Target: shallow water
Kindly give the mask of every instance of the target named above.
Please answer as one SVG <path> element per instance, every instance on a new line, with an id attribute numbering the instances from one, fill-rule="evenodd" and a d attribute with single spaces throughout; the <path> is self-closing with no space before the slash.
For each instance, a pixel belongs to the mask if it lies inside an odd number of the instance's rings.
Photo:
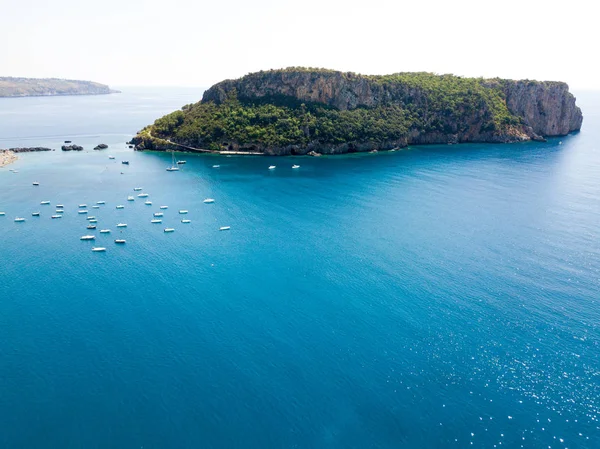
<path id="1" fill-rule="evenodd" d="M 162 92 L 138 90 L 121 95 L 0 100 L 0 147 L 45 145 L 57 148 L 65 138 L 90 148 L 103 141 L 111 147 L 102 152 L 21 154 L 18 162 L 0 171 L 0 253 L 4 262 L 0 277 L 0 446 L 62 448 L 200 448 L 421 448 L 508 447 L 595 448 L 600 446 L 600 316 L 598 286 L 600 279 L 600 95 L 591 93 L 578 96 L 585 115 L 583 132 L 544 143 L 420 147 L 386 154 L 314 158 L 221 157 L 179 154 L 187 163 L 180 172 L 168 174 L 169 154 L 130 152 L 124 143 L 132 133 L 160 115 L 200 97 L 199 91 Z M 88 232 L 85 217 L 76 213 L 82 202 L 112 234 L 96 234 L 96 243 L 79 241 Z M 152 212 L 167 204 L 162 224 L 151 224 Z M 132 188 L 142 186 L 153 204 L 147 207 Z M 58 203 L 66 205 L 63 219 L 50 220 Z M 92 253 L 93 245 L 108 247 L 106 253 Z M 128 241 L 123 247 L 112 242 L 121 236 Z M 90 207 L 99 200 L 107 202 L 97 210 Z M 122 232 L 115 227 L 120 221 L 129 224 Z M 26 223 L 14 223 L 16 215 L 26 217 Z"/>

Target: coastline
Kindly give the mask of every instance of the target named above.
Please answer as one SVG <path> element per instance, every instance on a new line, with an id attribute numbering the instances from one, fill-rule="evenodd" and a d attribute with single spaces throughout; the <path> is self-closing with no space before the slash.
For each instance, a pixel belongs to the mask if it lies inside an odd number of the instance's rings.
<path id="1" fill-rule="evenodd" d="M 3 151 L 0 151 L 0 167 L 3 167 L 10 164 L 14 162 L 18 159 L 18 156 L 14 152 L 7 150 Z"/>

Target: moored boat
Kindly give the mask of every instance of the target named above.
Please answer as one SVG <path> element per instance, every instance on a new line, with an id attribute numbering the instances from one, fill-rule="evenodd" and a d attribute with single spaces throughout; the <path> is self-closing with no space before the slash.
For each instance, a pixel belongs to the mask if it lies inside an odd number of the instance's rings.
<path id="1" fill-rule="evenodd" d="M 86 214 L 89 212 L 86 210 L 78 210 L 78 214 Z"/>
<path id="2" fill-rule="evenodd" d="M 115 242 L 117 244 L 125 244 L 126 242 L 126 240 L 124 239 L 116 239 Z"/>
<path id="3" fill-rule="evenodd" d="M 44 205 L 49 205 L 50 203 L 50 201 L 43 201 L 39 204 Z"/>
<path id="4" fill-rule="evenodd" d="M 20 217 L 16 217 L 14 221 L 17 222 L 24 222 L 26 221 L 25 218 Z"/>
<path id="5" fill-rule="evenodd" d="M 32 216 L 37 217 L 41 216 L 40 215 L 40 212 L 34 212 L 33 211 Z"/>
<path id="6" fill-rule="evenodd" d="M 106 248 L 104 247 L 93 247 L 92 250 L 94 252 L 105 252 L 106 250 Z"/>
<path id="7" fill-rule="evenodd" d="M 183 219 L 182 218 L 181 223 L 187 223 L 185 224 L 190 223 L 191 223 L 191 220 L 187 219 Z"/>
<path id="8" fill-rule="evenodd" d="M 221 231 L 230 230 L 230 226 L 222 226 L 224 227 L 220 227 L 219 230 Z"/>
<path id="9" fill-rule="evenodd" d="M 153 219 L 152 218 L 151 223 L 155 224 L 162 223 L 162 220 L 160 219 Z"/>
<path id="10" fill-rule="evenodd" d="M 215 201 L 214 199 L 210 198 L 206 198 L 203 202 L 207 204 L 214 203 Z"/>
<path id="11" fill-rule="evenodd" d="M 179 214 L 188 214 L 188 210 L 179 210 Z"/>
<path id="12" fill-rule="evenodd" d="M 33 182 L 33 186 L 39 186 L 40 185 L 39 182 Z"/>
<path id="13" fill-rule="evenodd" d="M 154 213 L 153 216 L 156 217 L 162 217 L 165 215 L 161 212 L 156 212 L 158 213 Z"/>
<path id="14" fill-rule="evenodd" d="M 141 193 L 137 195 L 139 198 L 145 198 L 149 196 L 147 193 Z"/>
<path id="15" fill-rule="evenodd" d="M 80 236 L 80 240 L 95 240 L 95 236 L 91 235 L 85 235 L 81 237 Z"/>
<path id="16" fill-rule="evenodd" d="M 128 196 L 127 199 L 127 201 L 133 201 L 136 199 L 132 196 Z"/>
<path id="17" fill-rule="evenodd" d="M 96 229 L 96 225 L 89 225 L 88 224 L 87 229 L 93 230 L 94 229 Z"/>
<path id="18" fill-rule="evenodd" d="M 175 229 L 173 228 L 165 228 L 164 231 L 166 233 L 170 233 L 175 231 Z"/>
<path id="19" fill-rule="evenodd" d="M 164 205 L 159 207 L 161 208 L 159 209 L 164 209 L 162 210 L 168 209 L 168 206 Z"/>
<path id="20" fill-rule="evenodd" d="M 150 201 L 145 201 L 145 203 L 143 204 L 148 205 L 152 205 L 152 202 Z"/>
<path id="21" fill-rule="evenodd" d="M 116 209 L 124 209 L 124 205 L 118 205 L 117 204 Z"/>
<path id="22" fill-rule="evenodd" d="M 55 214 L 57 215 L 52 215 L 51 218 L 54 219 L 58 219 L 62 218 L 62 215 L 60 214 Z"/>
<path id="23" fill-rule="evenodd" d="M 300 168 L 300 165 L 294 165 L 293 164 L 292 169 L 296 169 Z"/>
<path id="24" fill-rule="evenodd" d="M 269 170 L 273 170 L 277 167 L 274 165 L 272 165 L 268 167 Z"/>
<path id="25" fill-rule="evenodd" d="M 122 228 L 127 227 L 127 224 L 123 223 L 119 223 L 118 225 L 117 223 L 117 227 Z"/>
<path id="26" fill-rule="evenodd" d="M 140 191 L 144 188 L 140 187 L 136 187 L 132 190 L 136 191 Z"/>
<path id="27" fill-rule="evenodd" d="M 109 229 L 103 229 L 99 231 L 99 232 L 103 234 L 109 233 L 112 231 Z"/>
<path id="28" fill-rule="evenodd" d="M 97 201 L 97 203 L 95 204 L 102 205 L 106 204 L 106 202 L 104 201 Z"/>

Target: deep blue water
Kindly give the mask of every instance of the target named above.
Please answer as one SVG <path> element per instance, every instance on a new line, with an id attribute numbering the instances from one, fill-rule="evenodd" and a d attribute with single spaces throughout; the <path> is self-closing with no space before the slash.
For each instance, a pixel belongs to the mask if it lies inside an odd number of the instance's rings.
<path id="1" fill-rule="evenodd" d="M 113 96 L 0 99 L 0 147 L 46 145 L 57 147 L 66 138 L 89 148 L 103 141 L 111 146 L 103 152 L 24 154 L 0 174 L 0 257 L 0 448 L 309 448 L 600 448 L 600 93 L 582 93 L 578 99 L 585 116 L 582 133 L 543 143 L 419 147 L 388 154 L 314 158 L 255 158 L 178 155 L 188 161 L 181 173 L 167 173 L 168 154 L 130 152 L 124 143 L 135 131 L 162 114 L 200 98 L 200 90 L 132 90 Z M 77 213 L 79 203 L 87 203 L 100 228 L 110 227 L 113 235 L 95 235 L 107 253 L 91 253 L 93 243 L 80 241 L 87 221 Z M 136 186 L 142 186 L 154 205 L 125 201 Z M 161 204 L 168 205 L 162 226 L 149 223 Z M 58 202 L 67 210 L 61 220 L 49 219 Z M 178 209 L 187 209 L 191 224 L 182 224 Z M 128 241 L 123 247 L 111 243 L 120 234 Z M 107 202 L 98 211 L 90 208 L 99 199 Z M 121 234 L 115 226 L 119 221 L 129 225 Z M 166 235 L 162 228 L 173 225 L 177 231 Z M 14 216 L 25 216 L 26 223 L 14 223 Z M 205 197 L 215 198 L 215 204 L 202 204 Z"/>

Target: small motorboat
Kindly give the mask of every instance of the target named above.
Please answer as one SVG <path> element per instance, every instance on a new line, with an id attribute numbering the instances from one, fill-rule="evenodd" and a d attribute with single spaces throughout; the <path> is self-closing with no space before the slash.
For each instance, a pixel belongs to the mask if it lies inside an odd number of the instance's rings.
<path id="1" fill-rule="evenodd" d="M 222 226 L 224 227 L 220 227 L 219 230 L 221 231 L 230 230 L 230 226 Z"/>
<path id="2" fill-rule="evenodd" d="M 64 209 L 64 205 L 60 204 L 57 204 L 56 207 L 58 209 Z"/>
<path id="3" fill-rule="evenodd" d="M 33 211 L 32 216 L 37 217 L 41 216 L 40 215 L 40 212 L 34 212 Z"/>
<path id="4" fill-rule="evenodd" d="M 64 212 L 64 210 L 62 209 L 58 209 L 54 212 L 57 214 L 63 214 Z"/>
<path id="5" fill-rule="evenodd" d="M 300 168 L 300 165 L 294 165 L 293 164 L 292 169 L 296 169 Z"/>
<path id="6" fill-rule="evenodd" d="M 95 225 L 88 225 L 87 228 L 88 229 L 92 230 L 97 228 L 96 227 Z"/>
<path id="7" fill-rule="evenodd" d="M 92 250 L 94 252 L 105 252 L 106 250 L 106 248 L 104 247 L 93 247 Z"/>
<path id="8" fill-rule="evenodd" d="M 4 216 L 7 214 L 4 212 L 0 212 L 0 216 Z"/>
<path id="9" fill-rule="evenodd" d="M 87 240 L 95 240 L 95 236 L 91 235 L 85 235 L 81 237 L 80 236 L 80 240 L 86 241 Z"/>
<path id="10" fill-rule="evenodd" d="M 155 224 L 162 223 L 162 220 L 160 219 L 153 219 L 152 218 L 151 223 Z"/>
<path id="11" fill-rule="evenodd" d="M 44 205 L 49 205 L 50 203 L 50 201 L 43 201 L 39 204 Z"/>
<path id="12" fill-rule="evenodd" d="M 78 214 L 86 214 L 89 212 L 86 210 L 78 210 Z"/>
<path id="13" fill-rule="evenodd" d="M 124 205 L 118 205 L 117 204 L 116 209 L 124 209 Z"/>
<path id="14" fill-rule="evenodd" d="M 89 216 L 85 218 L 87 219 L 85 220 L 93 220 L 97 218 L 94 216 Z"/>
<path id="15" fill-rule="evenodd" d="M 212 168 L 220 168 L 220 165 L 213 165 Z"/>
<path id="16" fill-rule="evenodd" d="M 214 199 L 210 198 L 206 198 L 203 202 L 207 204 L 214 203 L 215 201 Z"/>
<path id="17" fill-rule="evenodd" d="M 97 220 L 95 219 L 91 219 L 93 220 L 89 220 L 89 223 L 93 224 L 97 223 Z"/>
<path id="18" fill-rule="evenodd" d="M 162 217 L 165 215 L 161 212 L 156 212 L 158 213 L 154 213 L 153 216 L 156 217 Z"/>
<path id="19" fill-rule="evenodd" d="M 108 156 L 109 159 L 113 160 L 116 158 L 113 156 Z"/>
<path id="20" fill-rule="evenodd" d="M 17 222 L 24 222 L 26 221 L 25 218 L 20 217 L 16 217 L 14 221 Z"/>
<path id="21" fill-rule="evenodd" d="M 166 233 L 170 233 L 175 231 L 175 229 L 173 228 L 165 228 L 164 231 Z"/>
<path id="22" fill-rule="evenodd" d="M 152 205 L 152 202 L 150 201 L 145 201 L 145 203 L 143 204 L 148 205 Z"/>
<path id="23" fill-rule="evenodd" d="M 73 142 L 70 140 L 66 140 L 63 142 L 67 144 Z"/>
<path id="24" fill-rule="evenodd" d="M 188 212 L 188 210 L 179 210 L 179 214 L 187 214 Z"/>
<path id="25" fill-rule="evenodd" d="M 39 186 L 40 185 L 39 182 L 33 182 L 33 186 Z"/>
<path id="26" fill-rule="evenodd" d="M 87 204 L 81 204 L 77 207 L 82 208 L 87 208 Z"/>
<path id="27" fill-rule="evenodd" d="M 141 198 L 145 198 L 149 196 L 147 193 L 141 193 L 137 195 L 139 196 L 137 197 Z"/>
<path id="28" fill-rule="evenodd" d="M 179 160 L 178 159 L 177 164 L 180 165 L 186 164 L 186 161 L 184 160 Z"/>
<path id="29" fill-rule="evenodd" d="M 169 208 L 167 207 L 169 206 L 160 206 L 160 209 L 164 210 Z"/>
<path id="30" fill-rule="evenodd" d="M 62 218 L 62 215 L 60 214 L 56 214 L 58 215 L 52 215 L 51 218 L 54 219 L 58 219 Z"/>
<path id="31" fill-rule="evenodd" d="M 109 233 L 112 231 L 109 229 L 103 229 L 99 231 L 100 233 L 105 234 Z"/>
<path id="32" fill-rule="evenodd" d="M 140 187 L 136 187 L 132 190 L 136 191 L 140 191 L 144 188 Z"/>
<path id="33" fill-rule="evenodd" d="M 136 199 L 132 196 L 128 196 L 127 199 L 127 201 L 133 201 Z"/>
<path id="34" fill-rule="evenodd" d="M 127 227 L 127 224 L 123 223 L 121 223 L 117 224 L 118 229 L 119 228 L 122 228 Z"/>
<path id="35" fill-rule="evenodd" d="M 122 161 L 121 163 L 124 165 L 129 165 L 129 161 Z"/>
<path id="36" fill-rule="evenodd" d="M 179 168 L 177 167 L 170 167 L 166 168 L 166 171 L 172 172 L 177 171 L 179 171 Z"/>
<path id="37" fill-rule="evenodd" d="M 269 170 L 273 170 L 277 167 L 274 165 L 272 165 L 268 167 Z"/>
<path id="38" fill-rule="evenodd" d="M 98 209 L 101 207 L 97 205 L 95 205 L 91 207 L 94 209 Z"/>
<path id="39" fill-rule="evenodd" d="M 124 239 L 116 239 L 115 242 L 117 244 L 125 244 L 126 242 L 126 240 Z"/>
<path id="40" fill-rule="evenodd" d="M 183 219 L 182 221 L 181 219 L 181 223 L 184 223 L 188 224 L 186 223 L 191 223 L 191 220 L 187 219 Z"/>
<path id="41" fill-rule="evenodd" d="M 106 204 L 106 202 L 104 201 L 97 201 L 97 203 L 95 204 L 102 205 Z"/>

